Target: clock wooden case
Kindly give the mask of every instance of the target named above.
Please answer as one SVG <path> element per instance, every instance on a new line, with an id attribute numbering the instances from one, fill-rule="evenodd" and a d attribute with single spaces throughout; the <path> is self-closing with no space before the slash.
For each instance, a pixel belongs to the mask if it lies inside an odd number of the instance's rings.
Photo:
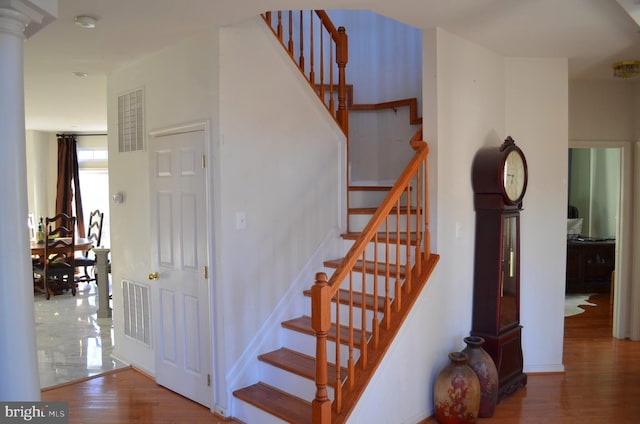
<path id="1" fill-rule="evenodd" d="M 521 342 L 520 307 L 520 213 L 528 179 L 527 164 L 523 152 L 509 136 L 501 146 L 487 147 L 480 149 L 475 156 L 472 167 L 472 181 L 476 214 L 476 228 L 472 328 L 471 335 L 483 337 L 485 342 L 484 348 L 494 360 L 499 373 L 499 398 L 504 398 L 526 384 L 527 376 L 523 372 L 523 358 Z"/>

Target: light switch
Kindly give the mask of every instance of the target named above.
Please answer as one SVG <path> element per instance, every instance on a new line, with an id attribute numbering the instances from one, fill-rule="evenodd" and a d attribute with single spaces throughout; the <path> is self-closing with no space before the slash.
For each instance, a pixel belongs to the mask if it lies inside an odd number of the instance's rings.
<path id="1" fill-rule="evenodd" d="M 236 212 L 236 228 L 237 230 L 241 230 L 246 229 L 246 213 L 243 211 L 240 211 Z"/>

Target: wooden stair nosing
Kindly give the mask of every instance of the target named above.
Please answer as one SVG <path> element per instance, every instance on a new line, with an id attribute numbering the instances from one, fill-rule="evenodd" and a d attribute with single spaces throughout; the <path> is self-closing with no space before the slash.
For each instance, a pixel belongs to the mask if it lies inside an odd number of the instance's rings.
<path id="1" fill-rule="evenodd" d="M 378 296 L 377 301 L 377 308 L 374 308 L 374 296 L 371 294 L 365 294 L 365 303 L 364 307 L 368 310 L 373 310 L 375 309 L 379 312 L 384 312 L 385 300 L 384 296 Z M 338 292 L 338 297 L 339 303 L 345 305 L 349 305 L 350 301 L 349 296 L 349 291 L 345 289 L 340 289 Z M 363 307 L 362 297 L 362 293 L 353 291 L 353 307 Z M 311 290 L 305 290 L 304 293 L 305 296 L 310 297 L 311 295 Z M 333 299 L 332 302 L 336 302 Z"/>
<path id="2" fill-rule="evenodd" d="M 384 232 L 378 232 L 378 242 L 381 243 L 387 242 L 390 244 L 396 244 L 397 242 L 396 231 L 390 231 L 387 239 L 387 234 Z M 341 234 L 341 237 L 346 240 L 358 240 L 362 234 L 362 232 L 350 232 Z M 407 235 L 406 231 L 400 231 L 400 245 L 406 245 Z M 417 243 L 417 234 L 413 231 L 409 233 L 410 237 L 410 244 L 415 246 Z M 372 239 L 371 242 L 375 242 Z"/>
<path id="3" fill-rule="evenodd" d="M 315 332 L 311 323 L 311 317 L 304 315 L 303 316 L 282 322 L 282 327 L 308 335 L 315 336 Z M 340 343 L 344 345 L 348 344 L 349 332 L 349 326 L 345 325 L 340 325 Z M 327 335 L 327 339 L 335 342 L 337 338 L 336 324 L 332 323 Z M 354 328 L 354 338 L 353 342 L 355 346 L 361 346 L 362 330 Z M 365 335 L 367 340 L 371 337 L 371 332 L 366 331 Z"/>
<path id="4" fill-rule="evenodd" d="M 389 273 L 390 277 L 396 277 L 399 273 L 399 278 L 404 280 L 406 273 L 406 267 L 403 265 L 398 265 L 390 263 L 389 266 Z M 323 263 L 325 267 L 337 269 L 344 259 L 342 258 L 332 260 L 328 260 Z M 376 264 L 372 261 L 366 261 L 364 268 L 365 273 L 370 274 L 374 274 Z M 384 276 L 387 270 L 386 267 L 387 263 L 379 262 L 377 264 L 377 273 L 380 277 Z M 362 272 L 363 268 L 362 260 L 357 260 L 353 267 L 353 271 L 358 272 Z"/>
<path id="5" fill-rule="evenodd" d="M 348 214 L 353 215 L 371 215 L 375 213 L 378 209 L 378 207 L 355 207 L 348 209 Z M 409 212 L 413 215 L 417 214 L 418 208 L 414 206 L 409 207 L 405 206 L 400 206 L 400 208 L 394 207 L 390 210 L 389 215 L 398 213 L 402 214 L 406 214 Z"/>
<path id="6" fill-rule="evenodd" d="M 394 187 L 391 185 L 351 185 L 347 187 L 349 191 L 389 191 Z M 410 185 L 408 188 L 411 192 L 413 190 L 413 186 Z"/>
<path id="7" fill-rule="evenodd" d="M 392 187 L 391 185 L 353 185 L 348 187 L 349 192 L 350 191 L 390 191 Z"/>
<path id="8" fill-rule="evenodd" d="M 246 387 L 233 392 L 234 396 L 244 401 L 292 424 L 305 424 L 309 423 L 312 415 L 311 403 L 305 400 L 295 396 L 262 382 L 257 383 Z"/>
<path id="9" fill-rule="evenodd" d="M 259 360 L 284 370 L 311 380 L 315 380 L 316 370 L 316 361 L 314 357 L 283 347 L 281 348 L 258 356 Z M 335 389 L 336 383 L 336 365 L 332 363 L 328 363 L 328 384 Z M 340 377 L 342 383 L 346 378 L 348 370 L 344 367 L 340 367 Z"/>

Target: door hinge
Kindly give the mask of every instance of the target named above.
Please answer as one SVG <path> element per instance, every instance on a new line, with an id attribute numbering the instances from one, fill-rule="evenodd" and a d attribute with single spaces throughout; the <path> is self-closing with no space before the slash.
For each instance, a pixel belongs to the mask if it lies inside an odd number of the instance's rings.
<path id="1" fill-rule="evenodd" d="M 206 168 L 206 156 L 203 154 L 201 157 L 201 166 L 203 169 Z"/>
<path id="2" fill-rule="evenodd" d="M 205 279 L 208 279 L 208 266 L 204 266 L 203 269 L 203 275 Z"/>
<path id="3" fill-rule="evenodd" d="M 210 387 L 211 385 L 211 375 L 209 374 L 207 374 L 207 386 Z"/>

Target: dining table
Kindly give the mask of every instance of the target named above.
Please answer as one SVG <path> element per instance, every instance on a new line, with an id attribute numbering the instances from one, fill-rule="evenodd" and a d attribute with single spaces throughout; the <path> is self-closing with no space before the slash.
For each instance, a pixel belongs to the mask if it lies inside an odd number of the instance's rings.
<path id="1" fill-rule="evenodd" d="M 93 240 L 88 238 L 76 238 L 74 247 L 76 251 L 86 251 L 92 248 Z M 31 256 L 39 256 L 44 255 L 44 249 L 45 247 L 44 242 L 39 243 L 35 240 L 31 240 L 30 244 L 31 248 Z"/>

